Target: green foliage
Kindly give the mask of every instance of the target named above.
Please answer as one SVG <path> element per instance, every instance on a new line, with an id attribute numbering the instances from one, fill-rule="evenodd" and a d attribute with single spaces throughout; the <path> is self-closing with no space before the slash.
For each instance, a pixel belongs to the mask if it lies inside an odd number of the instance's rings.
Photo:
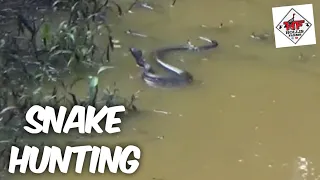
<path id="1" fill-rule="evenodd" d="M 79 0 L 77 1 L 58 1 L 54 3 L 54 7 L 63 4 L 65 8 L 70 6 L 69 13 L 69 17 L 64 21 L 55 29 L 43 18 L 40 20 L 25 17 L 21 14 L 17 14 L 17 34 L 13 32 L 1 38 L 0 49 L 0 56 L 3 67 L 9 64 L 14 64 L 14 70 L 26 74 L 25 78 L 20 81 L 34 81 L 38 84 L 46 79 L 55 81 L 62 74 L 72 71 L 75 66 L 80 65 L 92 68 L 98 68 L 102 66 L 110 60 L 110 48 L 99 48 L 95 42 L 96 37 L 105 29 L 110 35 L 111 31 L 109 26 L 105 23 L 97 23 L 97 18 L 105 20 L 106 11 L 110 8 L 110 4 L 116 4 L 112 1 L 107 1 L 101 4 L 100 1 L 90 0 Z M 8 77 L 11 77 L 11 70 L 6 72 Z M 33 64 L 33 70 L 29 69 L 30 64 Z"/>
<path id="2" fill-rule="evenodd" d="M 128 112 L 137 110 L 134 104 L 135 98 L 135 94 L 128 98 L 122 97 L 115 85 L 111 88 L 106 88 L 100 91 L 99 86 L 99 74 L 114 67 L 106 65 L 109 60 L 110 48 L 99 48 L 94 41 L 96 37 L 104 28 L 110 35 L 111 31 L 109 26 L 105 22 L 106 13 L 111 7 L 116 7 L 120 16 L 122 11 L 119 5 L 112 1 L 101 2 L 96 0 L 74 0 L 58 1 L 53 4 L 54 8 L 61 8 L 70 12 L 68 18 L 57 27 L 52 27 L 50 23 L 43 18 L 39 20 L 32 18 L 17 14 L 17 30 L 4 34 L 0 38 L 0 131 L 0 145 L 4 145 L 0 149 L 1 157 L 8 157 L 8 148 L 18 143 L 18 139 L 22 139 L 24 132 L 23 127 L 25 124 L 25 114 L 31 106 L 37 104 L 43 106 L 49 105 L 57 109 L 61 106 L 66 106 L 70 108 L 75 105 L 81 105 L 86 106 L 91 105 L 98 108 L 104 105 L 110 106 L 119 105 L 124 105 Z M 97 69 L 97 74 L 88 77 L 88 96 L 84 98 L 78 97 L 72 90 L 73 86 L 84 78 L 76 78 L 72 81 L 68 83 L 64 82 L 65 75 L 69 75 L 74 72 L 74 68 L 79 65 Z M 43 88 L 47 81 L 54 81 L 54 88 L 48 92 L 48 88 Z M 6 165 L 6 161 L 0 158 L 0 168 Z"/>

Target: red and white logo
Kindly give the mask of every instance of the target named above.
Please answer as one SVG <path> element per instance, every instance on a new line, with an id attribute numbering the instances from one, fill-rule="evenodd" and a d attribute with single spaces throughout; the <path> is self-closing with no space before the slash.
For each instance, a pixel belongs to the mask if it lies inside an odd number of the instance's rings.
<path id="1" fill-rule="evenodd" d="M 316 44 L 315 30 L 314 26 L 313 9 L 312 4 L 308 4 L 306 5 L 290 6 L 273 8 L 273 16 L 275 27 L 275 39 L 277 48 L 284 47 L 296 46 Z"/>
<path id="2" fill-rule="evenodd" d="M 299 41 L 303 36 L 309 29 L 312 25 L 310 22 L 295 10 L 292 8 L 282 20 L 278 25 L 277 28 L 280 32 L 295 44 L 297 44 Z"/>

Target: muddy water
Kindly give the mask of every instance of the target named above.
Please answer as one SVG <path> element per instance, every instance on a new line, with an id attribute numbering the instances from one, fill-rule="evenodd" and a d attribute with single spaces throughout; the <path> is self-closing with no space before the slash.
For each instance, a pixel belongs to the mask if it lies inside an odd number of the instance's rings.
<path id="1" fill-rule="evenodd" d="M 129 94 L 138 90 L 142 90 L 138 104 L 143 113 L 126 123 L 119 137 L 92 139 L 89 143 L 137 143 L 143 150 L 142 164 L 138 173 L 132 176 L 112 175 L 93 175 L 86 173 L 79 175 L 72 173 L 65 175 L 58 174 L 52 175 L 48 174 L 36 176 L 31 174 L 15 177 L 15 179 L 51 179 L 72 180 L 91 179 L 148 180 L 154 178 L 160 178 L 168 180 L 179 179 L 189 180 L 200 179 L 258 179 L 262 180 L 279 179 L 299 180 L 303 179 L 297 171 L 297 156 L 307 157 L 316 166 L 320 164 L 318 138 L 320 134 L 318 130 L 319 120 L 320 80 L 319 45 L 303 47 L 276 49 L 273 40 L 262 42 L 253 40 L 248 36 L 253 32 L 272 32 L 272 22 L 271 7 L 276 6 L 313 3 L 315 11 L 315 26 L 320 25 L 319 13 L 320 3 L 315 0 L 308 1 L 288 0 L 249 0 L 245 1 L 231 0 L 216 0 L 212 1 L 202 0 L 180 0 L 173 9 L 168 7 L 169 1 L 155 1 L 159 4 L 158 13 L 136 10 L 115 23 L 116 37 L 123 42 L 124 50 L 118 50 L 113 56 L 113 61 L 116 67 L 100 77 L 104 86 L 116 81 L 123 94 Z M 195 38 L 200 35 L 211 37 L 220 43 L 220 47 L 210 52 L 199 55 L 180 54 L 171 56 L 171 63 L 190 70 L 201 83 L 183 89 L 173 90 L 155 89 L 147 87 L 139 78 L 139 71 L 131 57 L 126 55 L 126 47 L 133 46 L 144 49 L 147 53 L 160 46 L 185 43 L 188 37 L 196 43 Z M 143 32 L 153 37 L 152 39 L 143 39 L 128 37 L 121 32 L 128 27 Z M 202 23 L 216 28 L 221 22 L 225 23 L 225 29 L 204 29 L 199 27 Z M 77 93 L 84 93 L 85 85 L 79 84 Z M 166 111 L 170 114 L 157 113 L 153 110 Z M 164 140 L 158 140 L 156 136 L 164 136 Z M 100 44 L 107 41 L 104 36 Z M 184 58 L 184 63 L 178 60 Z M 303 57 L 299 58 L 301 52 Z"/>

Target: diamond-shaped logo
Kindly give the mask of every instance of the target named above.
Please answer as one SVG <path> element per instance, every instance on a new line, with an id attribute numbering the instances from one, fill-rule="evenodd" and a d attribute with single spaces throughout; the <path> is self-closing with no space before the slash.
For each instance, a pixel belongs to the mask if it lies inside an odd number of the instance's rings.
<path id="1" fill-rule="evenodd" d="M 275 28 L 277 29 L 285 36 L 295 44 L 297 44 L 299 41 L 303 36 L 309 29 L 312 25 L 312 24 L 294 9 L 292 8 L 284 17 L 280 22 Z"/>

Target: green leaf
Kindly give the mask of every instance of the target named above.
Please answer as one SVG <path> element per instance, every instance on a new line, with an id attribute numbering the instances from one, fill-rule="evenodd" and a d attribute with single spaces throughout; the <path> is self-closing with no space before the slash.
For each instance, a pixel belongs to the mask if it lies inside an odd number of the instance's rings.
<path id="1" fill-rule="evenodd" d="M 68 67 L 70 67 L 70 65 L 75 59 L 75 55 L 72 55 L 69 60 L 67 64 Z"/>
<path id="2" fill-rule="evenodd" d="M 54 45 L 56 46 L 51 47 L 49 53 L 51 53 L 55 51 L 59 48 L 59 45 Z"/>
<path id="3" fill-rule="evenodd" d="M 89 82 L 89 87 L 92 88 L 94 87 L 94 89 L 97 85 L 98 87 L 99 78 L 96 76 L 88 76 Z"/>
<path id="4" fill-rule="evenodd" d="M 81 53 L 84 57 L 85 56 L 88 54 L 89 49 L 86 47 L 82 47 L 81 49 Z"/>
<path id="5" fill-rule="evenodd" d="M 59 25 L 59 30 L 62 30 L 67 28 L 67 21 L 62 21 Z"/>
<path id="6" fill-rule="evenodd" d="M 75 38 L 74 34 L 70 33 L 66 33 L 68 37 L 72 40 L 72 43 L 75 43 Z"/>
<path id="7" fill-rule="evenodd" d="M 102 72 L 108 69 L 112 69 L 115 67 L 113 66 L 102 66 L 102 68 L 101 66 L 97 72 L 97 76 L 98 75 Z"/>
<path id="8" fill-rule="evenodd" d="M 97 76 L 90 76 L 88 77 L 89 79 L 89 90 L 88 94 L 89 96 L 89 101 L 92 102 L 95 98 L 95 96 L 97 92 L 98 80 L 99 80 Z"/>
<path id="9" fill-rule="evenodd" d="M 59 4 L 63 2 L 59 0 L 58 0 L 56 1 L 52 4 L 52 7 L 55 7 Z"/>
<path id="10" fill-rule="evenodd" d="M 56 52 L 50 55 L 49 60 L 49 61 L 53 59 L 55 57 L 59 55 L 68 54 L 72 54 L 72 51 L 68 50 L 57 50 Z"/>
<path id="11" fill-rule="evenodd" d="M 3 39 L 1 39 L 0 42 L 0 48 L 4 47 L 4 46 L 6 43 L 7 42 Z"/>
<path id="12" fill-rule="evenodd" d="M 71 11 L 72 12 L 74 12 L 76 9 L 79 3 L 79 1 L 77 2 L 72 6 Z"/>
<path id="13" fill-rule="evenodd" d="M 41 31 L 41 38 L 43 39 L 47 39 L 45 40 L 49 41 L 51 36 L 50 35 L 50 27 L 48 23 L 46 23 L 42 26 Z"/>

